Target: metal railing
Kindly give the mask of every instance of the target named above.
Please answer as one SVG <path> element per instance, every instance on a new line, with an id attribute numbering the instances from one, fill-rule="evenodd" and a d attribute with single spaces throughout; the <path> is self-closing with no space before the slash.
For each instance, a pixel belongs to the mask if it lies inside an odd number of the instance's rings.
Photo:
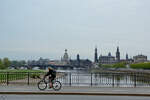
<path id="1" fill-rule="evenodd" d="M 102 72 L 100 73 L 57 73 L 57 80 L 59 80 L 63 85 L 68 86 L 90 86 L 107 87 L 150 87 L 150 74 L 146 73 L 136 73 L 118 72 Z M 40 81 L 42 77 L 46 74 L 43 72 L 0 72 L 0 85 L 36 85 L 38 81 Z"/>

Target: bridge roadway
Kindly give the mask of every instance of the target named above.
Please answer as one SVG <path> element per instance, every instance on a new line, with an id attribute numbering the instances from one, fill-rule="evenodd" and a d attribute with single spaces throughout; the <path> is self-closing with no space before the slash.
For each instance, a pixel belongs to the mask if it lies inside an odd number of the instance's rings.
<path id="1" fill-rule="evenodd" d="M 44 91 L 40 91 L 36 86 L 14 86 L 8 85 L 10 86 L 0 86 L 0 95 L 9 94 L 13 94 L 22 95 L 26 94 L 29 95 L 27 94 L 33 95 L 31 94 L 37 95 L 41 95 L 39 94 L 44 95 L 98 95 L 96 96 L 100 95 L 104 95 L 117 96 L 150 96 L 150 88 L 145 87 L 129 88 L 110 88 L 106 87 L 108 88 L 102 87 L 84 87 L 86 86 L 78 87 L 77 86 L 75 87 L 63 86 L 61 90 L 59 91 L 55 91 L 51 89 L 48 89 Z"/>
<path id="2" fill-rule="evenodd" d="M 70 65 L 55 65 L 49 64 L 47 65 L 31 65 L 32 68 L 36 67 L 40 67 L 40 69 L 45 69 L 49 67 L 51 67 L 55 69 L 67 69 L 72 70 L 74 67 Z"/>
<path id="3" fill-rule="evenodd" d="M 0 100 L 150 100 L 150 99 L 149 97 L 145 97 L 129 96 L 93 96 L 81 95 L 83 96 L 79 95 L 3 95 L 1 96 L 0 94 Z"/>

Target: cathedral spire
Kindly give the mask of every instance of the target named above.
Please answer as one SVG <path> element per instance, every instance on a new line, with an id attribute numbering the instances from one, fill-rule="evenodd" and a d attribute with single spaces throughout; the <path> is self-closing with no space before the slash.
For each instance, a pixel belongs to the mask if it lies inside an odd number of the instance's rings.
<path id="1" fill-rule="evenodd" d="M 119 46 L 117 47 L 116 56 L 116 61 L 119 62 L 120 60 L 120 55 Z"/>
<path id="2" fill-rule="evenodd" d="M 129 57 L 128 59 L 128 54 L 126 52 L 126 59 L 128 62 Z"/>
<path id="3" fill-rule="evenodd" d="M 77 54 L 77 61 L 80 61 L 80 56 L 81 55 Z"/>
<path id="4" fill-rule="evenodd" d="M 77 54 L 77 62 L 78 68 L 80 65 L 80 56 L 81 55 Z"/>
<path id="5" fill-rule="evenodd" d="M 97 47 L 95 47 L 95 51 L 94 60 L 95 63 L 98 63 L 98 56 L 97 51 Z"/>
<path id="6" fill-rule="evenodd" d="M 67 53 L 67 49 L 65 49 L 65 53 Z"/>

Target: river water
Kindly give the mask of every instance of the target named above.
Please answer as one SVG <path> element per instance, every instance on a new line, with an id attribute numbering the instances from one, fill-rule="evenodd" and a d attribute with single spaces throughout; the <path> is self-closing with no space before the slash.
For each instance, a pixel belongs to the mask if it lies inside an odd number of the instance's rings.
<path id="1" fill-rule="evenodd" d="M 144 78 L 138 77 L 136 75 L 136 77 L 132 75 L 122 74 L 124 75 L 120 74 L 114 75 L 107 73 L 100 73 L 96 74 L 88 73 L 87 71 L 75 70 L 58 70 L 58 72 L 62 72 L 65 73 L 64 76 L 59 79 L 57 79 L 63 83 L 63 85 L 78 86 L 91 86 L 108 87 L 133 87 L 137 86 L 141 87 L 145 87 L 149 86 L 150 82 L 149 81 L 145 81 Z"/>

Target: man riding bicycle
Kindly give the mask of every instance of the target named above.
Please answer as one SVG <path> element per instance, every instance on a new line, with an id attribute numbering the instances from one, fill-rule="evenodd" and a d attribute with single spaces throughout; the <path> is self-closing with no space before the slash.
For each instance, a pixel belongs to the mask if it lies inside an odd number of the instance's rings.
<path id="1" fill-rule="evenodd" d="M 51 68 L 48 68 L 48 72 L 44 75 L 43 79 L 41 80 L 37 83 L 39 89 L 41 90 L 45 90 L 47 87 L 49 83 L 49 88 L 51 88 L 55 90 L 55 91 L 59 91 L 61 89 L 62 85 L 60 81 L 59 80 L 55 80 L 56 76 L 56 72 L 53 68 L 49 67 Z M 49 76 L 48 79 L 49 77 L 49 82 L 44 79 L 48 76 Z"/>
<path id="2" fill-rule="evenodd" d="M 49 76 L 49 88 L 52 88 L 52 83 L 53 81 L 56 77 L 56 72 L 53 68 L 49 67 L 48 70 L 48 71 L 45 76 L 45 77 L 48 76 Z"/>

